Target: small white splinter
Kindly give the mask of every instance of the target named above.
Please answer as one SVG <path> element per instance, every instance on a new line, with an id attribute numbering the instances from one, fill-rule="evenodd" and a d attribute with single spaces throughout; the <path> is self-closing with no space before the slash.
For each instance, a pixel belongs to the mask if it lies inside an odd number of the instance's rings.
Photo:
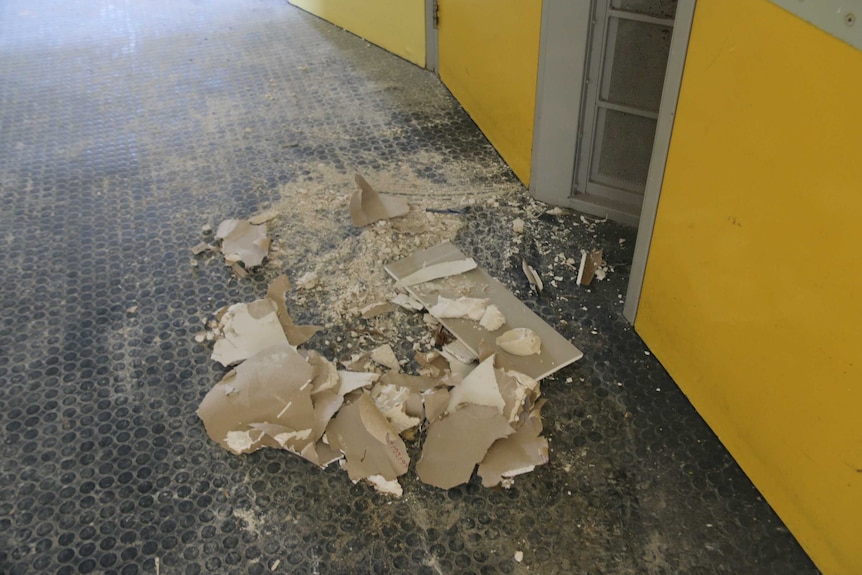
<path id="1" fill-rule="evenodd" d="M 522 259 L 522 270 L 525 276 L 528 280 L 532 289 L 538 294 L 541 294 L 544 288 L 543 282 L 537 271 L 532 266 L 527 263 L 526 259 Z"/>
<path id="2" fill-rule="evenodd" d="M 498 330 L 505 324 L 506 320 L 505 316 L 497 306 L 492 304 L 487 307 L 482 317 L 479 321 L 480 326 L 487 330 L 492 332 Z"/>
<path id="3" fill-rule="evenodd" d="M 541 351 L 541 338 L 532 330 L 528 328 L 515 328 L 504 333 L 496 339 L 496 344 L 502 349 L 508 353 L 519 356 L 526 356 L 539 354 Z"/>
<path id="4" fill-rule="evenodd" d="M 422 423 L 421 417 L 413 417 L 407 414 L 407 406 L 411 393 L 408 388 L 400 387 L 390 384 L 384 384 L 378 383 L 372 389 L 370 394 L 376 405 L 380 411 L 399 434 L 406 430 L 416 427 Z"/>
<path id="5" fill-rule="evenodd" d="M 520 218 L 516 218 L 516 219 L 512 221 L 512 225 L 513 231 L 517 234 L 523 234 L 525 230 L 525 224 L 524 220 Z"/>
<path id="6" fill-rule="evenodd" d="M 393 495 L 394 497 L 399 498 L 403 495 L 403 490 L 401 485 L 397 479 L 387 480 L 382 475 L 371 475 L 365 479 L 374 486 L 375 490 L 382 494 Z"/>
<path id="7" fill-rule="evenodd" d="M 470 319 L 476 321 L 481 320 L 485 313 L 489 303 L 488 299 L 461 297 L 455 300 L 439 295 L 437 303 L 428 310 L 431 315 L 440 319 L 457 318 Z"/>
<path id="8" fill-rule="evenodd" d="M 519 563 L 521 563 L 522 562 L 524 557 L 524 553 L 520 550 L 515 552 L 514 556 L 514 560 Z"/>
<path id="9" fill-rule="evenodd" d="M 319 275 L 315 272 L 307 272 L 296 281 L 296 285 L 297 289 L 304 290 L 310 290 L 316 287 L 319 283 Z"/>

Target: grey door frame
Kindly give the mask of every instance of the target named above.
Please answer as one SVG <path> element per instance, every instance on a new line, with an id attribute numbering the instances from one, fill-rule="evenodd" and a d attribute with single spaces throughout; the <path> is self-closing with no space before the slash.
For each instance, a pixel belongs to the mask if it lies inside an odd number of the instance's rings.
<path id="1" fill-rule="evenodd" d="M 426 49 L 425 68 L 439 75 L 439 48 L 437 19 L 438 17 L 438 0 L 425 0 L 425 29 Z"/>
<path id="2" fill-rule="evenodd" d="M 580 104 L 586 72 L 592 13 L 592 0 L 543 0 L 535 116 L 530 191 L 536 199 L 552 204 L 573 207 L 570 198 L 573 187 L 579 128 L 582 121 Z M 584 211 L 597 215 L 608 215 L 585 207 Z"/>
<path id="3" fill-rule="evenodd" d="M 668 62 L 658 116 L 656 132 L 641 212 L 640 220 L 623 313 L 630 323 L 635 323 L 659 203 L 682 80 L 696 4 L 696 0 L 678 0 Z"/>
<path id="4" fill-rule="evenodd" d="M 657 121 L 657 109 L 647 109 L 642 106 L 612 102 L 609 88 L 616 61 L 615 55 L 617 30 L 622 21 L 662 26 L 673 28 L 675 20 L 646 15 L 612 7 L 614 2 L 596 1 L 594 7 L 588 78 L 589 82 L 585 87 L 582 103 L 583 127 L 580 131 L 574 176 L 574 193 L 585 194 L 584 199 L 594 202 L 612 200 L 627 208 L 629 218 L 615 217 L 637 221 L 644 190 L 643 186 L 622 181 L 612 181 L 598 171 L 599 150 L 603 149 L 603 142 L 606 125 L 601 121 L 602 115 L 612 111 L 636 117 Z"/>
<path id="5" fill-rule="evenodd" d="M 544 0 L 543 5 L 530 193 L 538 200 L 639 226 L 624 310 L 625 317 L 633 324 L 636 316 L 661 189 L 694 13 L 697 0 L 678 0 L 654 143 L 639 220 L 610 202 L 601 204 L 583 201 L 573 195 L 579 127 L 583 121 L 581 101 L 585 79 L 592 13 L 592 0 Z"/>

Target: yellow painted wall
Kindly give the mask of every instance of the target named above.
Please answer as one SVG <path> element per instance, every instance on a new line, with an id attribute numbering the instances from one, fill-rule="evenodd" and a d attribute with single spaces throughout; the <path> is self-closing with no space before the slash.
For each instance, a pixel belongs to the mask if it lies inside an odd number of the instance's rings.
<path id="1" fill-rule="evenodd" d="M 529 186 L 531 162 L 542 4 L 542 0 L 439 0 L 439 67 L 442 80 L 525 185 Z"/>
<path id="2" fill-rule="evenodd" d="M 862 254 L 862 53 L 764 0 L 698 0 L 694 22 L 636 325 L 640 334 L 825 574 L 862 574 Z"/>
<path id="3" fill-rule="evenodd" d="M 335 24 L 403 58 L 425 68 L 425 4 L 423 0 L 288 0 L 292 4 Z"/>

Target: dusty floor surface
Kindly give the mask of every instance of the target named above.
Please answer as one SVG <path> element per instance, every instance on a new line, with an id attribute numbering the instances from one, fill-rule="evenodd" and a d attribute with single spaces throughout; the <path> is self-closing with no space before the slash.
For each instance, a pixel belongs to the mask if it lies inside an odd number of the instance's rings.
<path id="1" fill-rule="evenodd" d="M 142 0 L 74 2 L 8 0 L 0 5 L 0 220 L 2 278 L 0 318 L 0 417 L 3 431 L 0 491 L 0 573 L 405 573 L 810 574 L 818 571 L 620 315 L 635 231 L 575 215 L 553 216 L 531 200 L 468 117 L 434 76 L 277 0 Z M 391 288 L 381 265 L 415 249 L 449 237 L 586 353 L 584 360 L 542 383 L 552 462 L 503 490 L 483 489 L 478 482 L 443 492 L 406 475 L 402 500 L 388 499 L 332 467 L 324 472 L 287 453 L 268 450 L 237 458 L 210 442 L 194 412 L 201 398 L 223 373 L 193 336 L 218 306 L 262 297 L 267 281 L 282 271 L 295 278 L 315 269 L 323 280 L 319 289 L 290 294 L 295 318 L 328 326 L 308 344 L 336 360 L 385 339 L 403 356 L 428 333 L 418 316 L 400 312 L 393 318 L 364 321 L 350 311 Z M 201 226 L 272 207 L 283 215 L 270 224 L 276 250 L 270 263 L 250 278 L 237 281 L 215 256 L 192 257 L 188 248 L 201 239 Z M 437 214 L 416 246 L 386 224 L 361 232 L 350 225 L 345 203 L 358 169 L 380 190 L 403 194 L 421 208 L 456 209 L 458 214 Z M 591 247 L 603 247 L 613 271 L 589 289 L 576 288 L 568 259 Z M 532 296 L 519 269 L 525 256 L 547 281 L 543 297 Z M 510 222 L 518 216 L 526 221 L 525 236 L 514 235 Z"/>

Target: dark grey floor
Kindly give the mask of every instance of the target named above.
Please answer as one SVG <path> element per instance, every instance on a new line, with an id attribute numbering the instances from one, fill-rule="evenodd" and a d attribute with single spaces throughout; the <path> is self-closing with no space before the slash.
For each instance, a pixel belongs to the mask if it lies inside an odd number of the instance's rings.
<path id="1" fill-rule="evenodd" d="M 0 573 L 275 573 L 812 574 L 817 572 L 785 528 L 619 314 L 635 235 L 630 228 L 545 215 L 531 218 L 521 249 L 537 266 L 548 267 L 560 252 L 575 257 L 581 247 L 603 246 L 615 272 L 588 291 L 571 287 L 571 271 L 539 300 L 528 293 L 515 256 L 501 257 L 514 242 L 507 221 L 522 213 L 540 214 L 463 111 L 433 76 L 277 0 L 7 0 L 0 4 L 0 298 L 0 422 L 3 430 L 0 493 Z M 193 411 L 221 372 L 193 337 L 204 318 L 222 304 L 259 298 L 276 268 L 237 283 L 221 265 L 192 267 L 187 248 L 198 241 L 200 225 L 289 199 L 291 186 L 347 181 L 357 168 L 369 176 L 398 173 L 419 186 L 404 193 L 438 194 L 442 205 L 480 197 L 455 242 L 586 352 L 584 361 L 543 382 L 552 463 L 517 480 L 512 490 L 485 490 L 476 482 L 444 493 L 406 477 L 404 499 L 390 501 L 363 484 L 353 485 L 339 469 L 318 470 L 286 452 L 264 451 L 245 457 L 232 456 L 209 441 Z M 342 226 L 318 230 L 316 245 L 300 242 L 283 261 L 298 261 L 353 233 L 345 220 Z M 314 321 L 314 308 L 298 312 Z"/>

